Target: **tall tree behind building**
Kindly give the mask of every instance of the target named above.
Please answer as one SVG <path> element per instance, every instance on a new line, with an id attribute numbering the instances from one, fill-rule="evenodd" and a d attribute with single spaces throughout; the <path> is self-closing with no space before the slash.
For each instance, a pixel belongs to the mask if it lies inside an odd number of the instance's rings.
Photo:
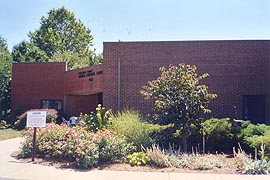
<path id="1" fill-rule="evenodd" d="M 78 68 L 78 64 L 81 68 L 82 67 L 94 64 L 92 56 L 93 56 L 94 52 L 91 48 L 93 45 L 92 43 L 93 39 L 90 29 L 84 26 L 84 25 L 80 20 L 76 19 L 75 14 L 62 7 L 63 8 L 49 10 L 47 17 L 43 16 L 41 18 L 40 27 L 33 32 L 29 32 L 30 41 L 27 48 L 23 48 L 27 51 L 23 51 L 15 47 L 20 47 L 23 42 L 19 45 L 15 46 L 12 53 L 14 57 L 19 54 L 19 58 L 14 58 L 15 61 L 20 62 L 26 59 L 30 59 L 30 61 L 32 57 L 37 57 L 37 62 L 41 62 L 40 57 L 42 56 L 44 62 L 57 60 L 58 61 L 67 61 L 68 69 Z M 64 58 L 68 56 L 76 57 L 76 63 L 72 62 L 70 64 L 69 60 L 74 61 L 73 58 Z M 39 50 L 43 51 L 46 55 L 42 54 Z M 31 55 L 31 58 L 24 57 Z M 29 53 L 30 50 L 33 53 Z M 73 63 L 76 66 L 72 66 Z"/>

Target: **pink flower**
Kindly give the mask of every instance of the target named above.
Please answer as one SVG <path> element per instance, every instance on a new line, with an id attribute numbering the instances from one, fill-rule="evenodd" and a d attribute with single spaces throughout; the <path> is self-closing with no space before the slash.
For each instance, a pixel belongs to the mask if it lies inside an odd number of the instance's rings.
<path id="1" fill-rule="evenodd" d="M 97 138 L 95 134 L 92 138 L 92 142 L 94 142 L 94 144 L 97 140 Z"/>
<path id="2" fill-rule="evenodd" d="M 78 148 L 83 148 L 84 145 L 81 143 L 78 145 Z"/>

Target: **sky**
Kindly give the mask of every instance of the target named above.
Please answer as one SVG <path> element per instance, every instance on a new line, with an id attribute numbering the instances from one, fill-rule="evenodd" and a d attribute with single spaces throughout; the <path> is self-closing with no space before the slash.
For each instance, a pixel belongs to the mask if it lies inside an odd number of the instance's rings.
<path id="1" fill-rule="evenodd" d="M 40 27 L 40 20 L 42 16 L 46 17 L 49 11 L 53 8 L 57 8 L 64 7 L 75 14 L 76 18 L 81 20 L 84 25 L 90 29 L 94 38 L 93 43 L 97 53 L 103 52 L 103 42 L 118 41 L 171 41 L 194 40 L 222 40 L 245 39 L 266 39 L 270 40 L 270 0 L 132 0 L 32 0 L 0 0 L 0 35 L 7 40 L 8 45 L 10 52 L 14 46 L 24 40 L 29 40 L 28 33 L 33 32 Z"/>

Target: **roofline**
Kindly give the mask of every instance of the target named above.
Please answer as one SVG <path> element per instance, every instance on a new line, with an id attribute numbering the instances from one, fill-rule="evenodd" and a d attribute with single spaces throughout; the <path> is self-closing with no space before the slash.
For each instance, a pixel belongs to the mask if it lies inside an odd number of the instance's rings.
<path id="1" fill-rule="evenodd" d="M 79 70 L 86 68 L 94 68 L 100 66 L 104 65 L 103 64 L 102 62 L 101 64 L 97 64 L 89 66 L 79 68 L 65 71 L 67 72 Z"/>
<path id="2" fill-rule="evenodd" d="M 12 65 L 15 64 L 17 65 L 22 64 L 62 64 L 67 65 L 67 63 L 65 62 L 13 62 Z M 104 65 L 103 64 L 103 63 L 101 64 L 97 64 L 89 66 L 79 68 L 71 70 L 67 70 L 64 72 L 67 72 L 79 70 L 86 68 L 94 68 L 100 66 Z"/>
<path id="3" fill-rule="evenodd" d="M 171 40 L 159 41 L 160 40 L 154 41 L 156 40 L 150 41 L 139 41 L 141 40 L 135 41 L 120 41 L 122 40 L 118 41 L 104 41 L 103 44 L 112 43 L 162 43 L 179 42 L 225 42 L 242 41 L 252 41 L 250 42 L 261 41 L 270 42 L 270 39 L 229 39 L 213 40 L 209 40 L 205 39 L 207 40 L 173 40 L 169 41 Z"/>
<path id="4" fill-rule="evenodd" d="M 66 64 L 66 62 L 14 62 L 11 64 Z"/>

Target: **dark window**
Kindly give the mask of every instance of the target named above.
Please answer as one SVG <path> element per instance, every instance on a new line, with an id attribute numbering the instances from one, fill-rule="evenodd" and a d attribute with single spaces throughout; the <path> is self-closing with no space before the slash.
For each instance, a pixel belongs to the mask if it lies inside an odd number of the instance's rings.
<path id="1" fill-rule="evenodd" d="M 99 93 L 98 96 L 98 104 L 101 104 L 102 106 L 103 100 L 103 93 Z"/>
<path id="2" fill-rule="evenodd" d="M 41 100 L 41 108 L 44 109 L 55 109 L 59 112 L 62 111 L 62 101 L 60 100 Z"/>
<path id="3" fill-rule="evenodd" d="M 84 72 L 79 72 L 79 78 L 82 78 L 86 76 L 86 71 L 82 71 Z"/>
<path id="4" fill-rule="evenodd" d="M 103 71 L 100 71 L 96 72 L 96 76 L 97 75 L 103 74 Z"/>
<path id="5" fill-rule="evenodd" d="M 85 74 L 81 75 L 79 75 L 79 78 L 81 78 L 85 77 Z"/>
<path id="6" fill-rule="evenodd" d="M 90 72 L 85 75 L 87 76 L 95 76 L 95 72 Z"/>
<path id="7" fill-rule="evenodd" d="M 260 123 L 265 123 L 266 117 L 266 96 L 264 95 L 247 95 L 243 96 L 243 119 L 245 120 L 249 120 L 253 123 L 255 124 Z"/>

